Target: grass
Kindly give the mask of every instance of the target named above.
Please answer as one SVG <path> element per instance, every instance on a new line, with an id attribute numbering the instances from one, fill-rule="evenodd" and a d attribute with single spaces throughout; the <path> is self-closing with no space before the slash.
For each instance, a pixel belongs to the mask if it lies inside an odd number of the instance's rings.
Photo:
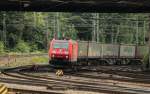
<path id="1" fill-rule="evenodd" d="M 1 56 L 14 55 L 23 55 L 36 54 L 44 54 L 46 52 L 42 51 L 37 51 L 33 52 L 26 53 L 16 52 L 4 52 L 0 53 L 0 57 Z"/>
<path id="2" fill-rule="evenodd" d="M 20 66 L 32 65 L 37 64 L 48 64 L 48 56 L 38 56 L 24 57 L 19 57 L 11 56 L 9 57 L 5 57 L 1 59 L 0 60 L 0 67 L 3 68 L 17 67 Z"/>
<path id="3" fill-rule="evenodd" d="M 43 63 L 48 62 L 48 58 L 47 57 L 43 57 L 35 56 L 37 57 L 33 57 L 31 60 L 32 63 Z"/>

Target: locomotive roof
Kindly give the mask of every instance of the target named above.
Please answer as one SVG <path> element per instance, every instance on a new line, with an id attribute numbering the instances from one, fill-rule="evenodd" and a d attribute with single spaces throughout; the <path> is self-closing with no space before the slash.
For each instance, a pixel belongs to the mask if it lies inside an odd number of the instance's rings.
<path id="1" fill-rule="evenodd" d="M 68 42 L 70 40 L 55 40 L 53 41 L 60 42 Z"/>
<path id="2" fill-rule="evenodd" d="M 73 43 L 77 43 L 75 42 L 77 41 L 73 40 L 69 39 L 71 40 L 53 40 L 56 42 L 67 42 L 71 41 Z"/>

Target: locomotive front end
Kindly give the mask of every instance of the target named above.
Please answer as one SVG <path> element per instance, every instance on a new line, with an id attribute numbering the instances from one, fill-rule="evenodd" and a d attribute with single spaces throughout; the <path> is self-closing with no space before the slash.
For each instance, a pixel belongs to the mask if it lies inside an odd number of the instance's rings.
<path id="1" fill-rule="evenodd" d="M 69 42 L 66 40 L 53 40 L 51 43 L 49 52 L 50 62 L 49 63 L 56 66 L 56 65 L 59 66 L 68 64 L 69 60 Z"/>

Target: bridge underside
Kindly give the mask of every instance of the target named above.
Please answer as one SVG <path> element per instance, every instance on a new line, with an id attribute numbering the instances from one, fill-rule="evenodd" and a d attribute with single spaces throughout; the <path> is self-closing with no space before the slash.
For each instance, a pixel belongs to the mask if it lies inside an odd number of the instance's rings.
<path id="1" fill-rule="evenodd" d="M 55 11 L 66 12 L 150 12 L 150 0 L 0 0 L 0 10 L 3 11 L 38 11 L 45 12 L 49 11 L 51 12 Z"/>

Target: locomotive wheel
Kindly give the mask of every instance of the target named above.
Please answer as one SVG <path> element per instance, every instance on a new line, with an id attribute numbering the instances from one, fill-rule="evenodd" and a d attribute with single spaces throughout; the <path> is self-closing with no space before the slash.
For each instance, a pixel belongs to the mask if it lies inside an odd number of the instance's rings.
<path id="1" fill-rule="evenodd" d="M 106 59 L 103 59 L 98 62 L 100 62 L 99 65 L 109 65 Z"/>
<path id="2" fill-rule="evenodd" d="M 134 59 L 130 60 L 131 61 L 127 64 L 130 65 L 141 65 L 143 63 L 139 60 L 132 60 Z"/>
<path id="3" fill-rule="evenodd" d="M 73 68 L 73 71 L 77 72 L 77 67 L 75 65 Z"/>

